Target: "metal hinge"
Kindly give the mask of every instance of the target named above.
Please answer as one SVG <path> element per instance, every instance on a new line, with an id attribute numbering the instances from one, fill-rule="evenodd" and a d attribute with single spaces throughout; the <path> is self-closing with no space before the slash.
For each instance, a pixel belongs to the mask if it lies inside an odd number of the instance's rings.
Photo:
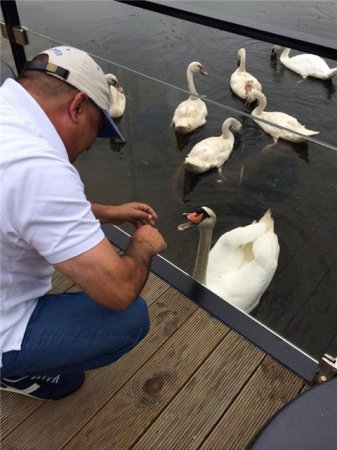
<path id="1" fill-rule="evenodd" d="M 319 373 L 314 381 L 316 383 L 321 383 L 330 379 L 335 376 L 336 376 L 337 372 L 337 357 L 328 354 L 324 354 L 319 362 L 319 366 L 321 370 L 321 372 Z"/>
<path id="2" fill-rule="evenodd" d="M 11 27 L 10 25 L 6 25 L 4 21 L 0 21 L 1 31 L 2 36 L 6 39 L 7 39 L 11 42 L 18 44 L 22 46 L 29 44 L 28 36 L 27 31 L 28 30 L 26 27 L 20 26 Z"/>

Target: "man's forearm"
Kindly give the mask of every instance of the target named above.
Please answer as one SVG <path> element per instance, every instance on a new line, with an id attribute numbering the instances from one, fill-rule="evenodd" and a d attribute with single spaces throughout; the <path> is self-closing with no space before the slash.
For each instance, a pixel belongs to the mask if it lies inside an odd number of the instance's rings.
<path id="1" fill-rule="evenodd" d="M 92 211 L 94 215 L 102 224 L 105 223 L 109 222 L 109 218 L 111 215 L 111 210 L 114 206 L 96 203 L 92 203 L 91 205 Z"/>
<path id="2" fill-rule="evenodd" d="M 137 240 L 131 238 L 129 246 L 122 257 L 123 258 L 129 258 L 133 261 L 134 267 L 131 273 L 132 281 L 130 281 L 134 286 L 138 293 L 141 291 L 147 280 L 149 274 L 150 268 L 151 263 L 154 252 L 153 248 L 151 244 L 145 241 Z"/>

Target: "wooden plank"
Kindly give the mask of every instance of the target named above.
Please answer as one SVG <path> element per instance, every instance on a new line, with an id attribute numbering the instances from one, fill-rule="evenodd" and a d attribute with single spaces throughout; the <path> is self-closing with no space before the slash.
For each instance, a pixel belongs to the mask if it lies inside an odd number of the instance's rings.
<path id="1" fill-rule="evenodd" d="M 0 428 L 1 432 L 1 442 L 3 442 L 8 435 L 15 429 L 21 425 L 32 413 L 42 406 L 44 402 L 35 400 L 24 396 L 3 392 L 5 391 L 0 391 L 0 416 L 1 424 Z M 1 444 L 0 446 L 2 450 L 6 448 Z M 10 438 L 8 442 L 12 442 Z"/>
<path id="2" fill-rule="evenodd" d="M 7 432 L 11 431 L 10 435 L 5 437 L 2 442 L 2 448 L 7 450 L 13 448 L 13 442 L 16 446 L 15 449 L 35 449 L 45 448 L 59 450 L 65 442 L 81 430 L 84 425 L 110 400 L 146 362 L 197 309 L 196 305 L 171 287 L 154 303 L 149 308 L 152 326 L 149 334 L 138 346 L 113 364 L 94 371 L 90 371 L 86 373 L 87 380 L 83 387 L 71 396 L 55 402 L 44 402 L 40 408 L 32 414 L 27 414 L 26 420 L 16 426 L 15 421 L 10 422 L 11 427 L 7 427 Z M 17 413 L 17 407 L 20 403 L 13 400 L 13 408 L 4 409 L 2 415 L 15 417 Z M 39 400 L 25 399 L 40 405 Z M 6 395 L 20 398 L 9 393 L 4 393 Z"/>
<path id="3" fill-rule="evenodd" d="M 184 387 L 141 438 L 133 448 L 135 450 L 145 449 L 150 450 L 165 449 L 197 449 L 206 437 L 210 429 L 214 427 L 228 407 L 235 399 L 264 357 L 264 353 L 232 330 Z"/>
<path id="4" fill-rule="evenodd" d="M 237 398 L 224 415 L 200 448 L 200 450 L 222 449 L 231 450 L 242 450 L 246 449 L 253 436 L 259 431 L 268 420 L 274 414 L 297 395 L 303 387 L 304 381 L 289 370 L 268 356 L 267 356 Z"/>
<path id="5" fill-rule="evenodd" d="M 170 288 L 170 285 L 152 272 L 150 272 L 148 279 L 140 295 L 145 298 L 148 304 L 150 304 L 154 301 L 158 299 L 159 295 L 160 296 Z"/>
<path id="6" fill-rule="evenodd" d="M 99 412 L 64 449 L 77 449 L 83 447 L 105 449 L 126 449 L 131 447 L 151 423 L 179 391 L 228 332 L 228 328 L 210 316 L 205 311 L 198 309 L 189 320 L 184 323 L 168 342 L 166 342 L 148 363 L 140 369 L 127 385 L 105 405 L 104 409 Z"/>
<path id="7" fill-rule="evenodd" d="M 69 278 L 64 275 L 60 272 L 59 271 L 55 271 L 52 278 L 52 289 L 47 293 L 50 294 L 54 294 L 61 293 L 66 291 L 74 285 L 74 282 Z"/>

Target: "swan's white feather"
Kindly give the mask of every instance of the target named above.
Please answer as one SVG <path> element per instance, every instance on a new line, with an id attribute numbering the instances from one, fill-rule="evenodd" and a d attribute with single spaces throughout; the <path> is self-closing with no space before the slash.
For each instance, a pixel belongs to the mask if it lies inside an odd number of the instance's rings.
<path id="1" fill-rule="evenodd" d="M 270 122 L 297 132 L 305 136 L 311 136 L 319 134 L 320 132 L 308 129 L 303 125 L 294 117 L 285 113 L 276 111 L 270 112 L 265 110 L 267 103 L 265 95 L 261 92 L 253 90 L 248 93 L 247 100 L 251 102 L 257 99 L 258 101 L 258 105 L 251 113 L 251 115 L 259 117 Z M 273 137 L 274 143 L 280 138 L 293 142 L 302 142 L 306 139 L 301 136 L 280 128 L 275 127 L 267 123 L 258 120 L 254 120 L 262 129 Z"/>
<path id="2" fill-rule="evenodd" d="M 229 118 L 224 121 L 222 128 L 223 133 L 219 136 L 206 138 L 195 145 L 185 159 L 185 169 L 194 173 L 202 173 L 214 168 L 221 168 L 228 159 L 232 151 L 234 143 L 234 135 L 229 131 L 229 127 L 233 126 L 233 127 L 237 132 L 241 127 L 240 122 L 233 118 Z"/>
<path id="3" fill-rule="evenodd" d="M 248 313 L 258 304 L 262 295 L 270 284 L 278 264 L 279 248 L 278 239 L 272 227 L 263 221 L 268 214 L 268 220 L 272 221 L 269 210 L 259 223 L 254 223 L 245 227 L 239 227 L 224 234 L 213 247 L 209 254 L 206 276 L 206 286 L 221 297 Z"/>
<path id="4" fill-rule="evenodd" d="M 180 103 L 175 110 L 172 119 L 171 124 L 179 134 L 186 134 L 191 132 L 205 124 L 208 113 L 205 102 L 199 98 L 195 88 L 193 77 L 193 73 L 199 73 L 204 75 L 208 75 L 206 70 L 200 62 L 195 61 L 190 63 L 186 71 L 188 90 L 189 88 L 190 95 L 188 99 Z"/>
<path id="5" fill-rule="evenodd" d="M 110 73 L 105 75 L 106 78 L 109 85 L 110 93 L 110 104 L 109 113 L 112 118 L 119 118 L 124 114 L 126 106 L 126 98 L 124 92 L 124 90 L 119 83 L 116 75 Z"/>
<path id="6" fill-rule="evenodd" d="M 300 75 L 304 78 L 311 77 L 317 78 L 325 80 L 330 79 L 337 74 L 337 67 L 331 69 L 323 58 L 317 55 L 313 54 L 303 54 L 295 55 L 289 58 L 290 48 L 284 48 L 280 58 L 281 63 L 290 70 Z"/>
<path id="7" fill-rule="evenodd" d="M 246 52 L 244 48 L 240 48 L 238 52 L 239 67 L 232 73 L 230 80 L 230 86 L 233 92 L 238 96 L 243 99 L 247 99 L 247 93 L 245 88 L 248 82 L 251 86 L 251 88 L 262 92 L 262 86 L 258 79 L 246 71 Z"/>

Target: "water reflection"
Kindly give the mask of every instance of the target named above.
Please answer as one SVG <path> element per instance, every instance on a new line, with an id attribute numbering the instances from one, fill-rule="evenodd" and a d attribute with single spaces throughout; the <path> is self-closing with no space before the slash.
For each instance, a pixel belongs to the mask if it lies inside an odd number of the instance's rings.
<path id="1" fill-rule="evenodd" d="M 186 202 L 191 202 L 191 198 L 187 196 L 192 192 L 196 185 L 200 182 L 203 177 L 206 177 L 210 175 L 209 173 L 201 174 L 197 174 L 184 170 L 184 174 L 183 193 L 183 201 Z M 216 172 L 215 168 L 210 172 Z"/>
<path id="2" fill-rule="evenodd" d="M 177 151 L 182 152 L 189 142 L 190 135 L 188 134 L 182 134 L 175 132 L 176 142 Z"/>

